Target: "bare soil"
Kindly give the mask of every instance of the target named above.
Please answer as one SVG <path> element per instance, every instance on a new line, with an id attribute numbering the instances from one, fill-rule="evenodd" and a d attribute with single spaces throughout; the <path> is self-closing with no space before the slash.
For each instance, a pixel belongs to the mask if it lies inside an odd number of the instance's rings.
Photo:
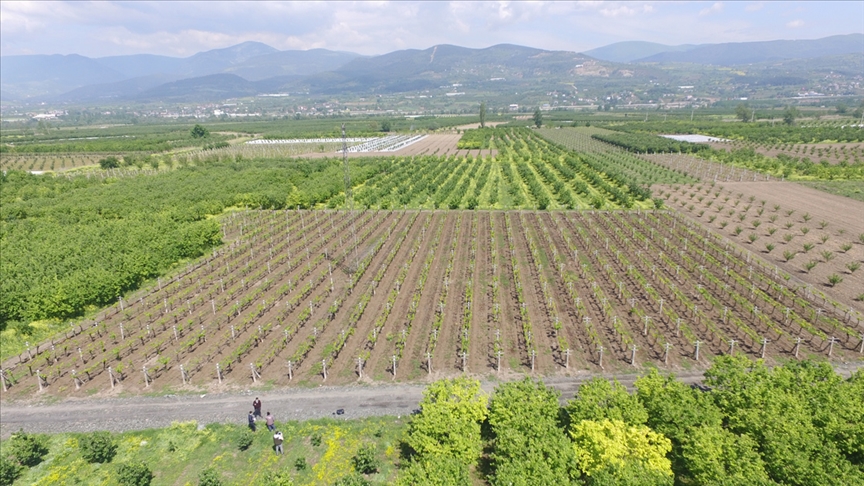
<path id="1" fill-rule="evenodd" d="M 461 374 L 483 377 L 497 373 L 496 341 L 502 352 L 501 378 L 531 373 L 531 350 L 535 350 L 533 375 L 550 377 L 629 370 L 651 363 L 674 372 L 709 366 L 711 357 L 730 352 L 731 340 L 739 342 L 732 352 L 765 357 L 770 363 L 798 357 L 861 361 L 861 313 L 846 313 L 846 302 L 862 310 L 851 298 L 864 270 L 847 274 L 837 287 L 807 286 L 807 277 L 848 262 L 864 260 L 860 242 L 844 253 L 837 246 L 864 229 L 860 220 L 847 216 L 864 210 L 814 199 L 818 192 L 799 199 L 804 189 L 786 183 L 736 184 L 705 194 L 704 205 L 713 197 L 752 205 L 742 224 L 751 226 L 762 197 L 767 199 L 761 226 L 747 229 L 765 242 L 774 200 L 778 200 L 778 226 L 787 207 L 797 210 L 790 216 L 796 232 L 806 223 L 796 220 L 809 211 L 811 234 L 793 239 L 794 244 L 828 233 L 827 243 L 818 242 L 809 255 L 831 250 L 832 257 L 805 276 L 794 272 L 785 280 L 781 262 L 760 263 L 757 251 L 728 236 L 728 225 L 721 239 L 690 219 L 708 219 L 692 215 L 697 203 L 682 216 L 672 212 L 560 212 L 266 211 L 238 213 L 224 222 L 225 247 L 188 266 L 184 271 L 103 311 L 96 320 L 77 323 L 68 332 L 3 363 L 4 401 L 122 396 L 169 392 L 220 393 L 245 387 L 268 388 L 393 381 L 392 357 L 404 329 L 406 343 L 397 367 L 395 381 L 422 381 Z M 454 250 L 441 331 L 432 356 L 432 374 L 425 366 L 451 246 Z M 375 343 L 369 337 L 400 271 L 408 271 Z M 471 305 L 467 371 L 461 359 L 463 316 Z M 418 284 L 430 251 L 433 256 L 423 288 Z M 365 352 L 369 353 L 361 380 L 355 362 Z M 516 284 L 520 285 L 528 321 L 523 322 Z M 334 348 L 344 330 L 347 339 L 343 348 Z M 467 280 L 473 281 L 473 298 L 465 293 Z M 415 294 L 419 305 L 408 327 Z M 499 283 L 497 297 L 493 297 L 493 276 Z M 325 381 L 322 359 L 331 366 Z M 815 226 L 823 219 L 829 223 L 823 231 Z M 720 218 L 708 224 L 715 231 Z M 530 329 L 533 345 L 525 340 Z"/>
<path id="2" fill-rule="evenodd" d="M 835 298 L 844 305 L 864 311 L 864 302 L 854 300 L 864 293 L 864 270 L 849 270 L 848 265 L 864 265 L 864 244 L 859 238 L 864 232 L 864 202 L 830 194 L 790 182 L 729 182 L 718 184 L 712 188 L 709 183 L 676 187 L 660 186 L 656 190 L 666 192 L 668 206 L 705 225 L 769 263 L 793 275 L 795 279 L 810 284 Z M 844 280 L 833 287 L 828 281 L 829 275 L 839 275 Z M 803 266 L 812 261 L 818 263 L 809 271 Z M 792 258 L 787 261 L 784 252 L 792 252 Z M 806 250 L 804 245 L 812 245 L 812 249 Z M 751 242 L 752 235 L 759 239 Z M 768 244 L 775 246 L 768 251 Z"/>

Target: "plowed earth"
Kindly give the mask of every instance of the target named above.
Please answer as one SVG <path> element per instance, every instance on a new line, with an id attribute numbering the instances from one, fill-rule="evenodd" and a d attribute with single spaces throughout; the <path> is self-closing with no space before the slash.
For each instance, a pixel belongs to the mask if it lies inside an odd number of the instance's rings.
<path id="1" fill-rule="evenodd" d="M 528 373 L 546 377 L 633 370 L 649 363 L 675 371 L 706 367 L 714 355 L 733 352 L 774 360 L 817 356 L 860 361 L 862 341 L 859 317 L 831 304 L 836 294 L 802 286 L 694 222 L 672 211 L 506 212 L 462 211 L 260 211 L 237 213 L 224 221 L 225 246 L 176 275 L 119 302 L 92 320 L 76 323 L 68 332 L 3 363 L 4 399 L 129 395 L 165 390 L 214 393 L 263 386 L 281 387 L 423 380 L 464 373 L 486 377 L 501 372 L 502 377 Z"/>

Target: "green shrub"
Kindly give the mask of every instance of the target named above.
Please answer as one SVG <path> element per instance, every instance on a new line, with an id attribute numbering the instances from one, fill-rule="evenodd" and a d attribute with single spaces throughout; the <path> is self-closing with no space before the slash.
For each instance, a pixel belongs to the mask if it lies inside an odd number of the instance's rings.
<path id="1" fill-rule="evenodd" d="M 16 479 L 22 474 L 22 468 L 17 463 L 4 457 L 0 457 L 0 486 L 11 486 Z"/>
<path id="2" fill-rule="evenodd" d="M 11 437 L 5 453 L 16 461 L 21 465 L 31 467 L 40 463 L 48 452 L 48 448 L 46 447 L 42 438 L 34 434 L 28 434 L 23 432 L 14 433 Z"/>
<path id="3" fill-rule="evenodd" d="M 334 486 L 370 486 L 371 484 L 369 480 L 368 480 L 358 473 L 355 472 L 347 476 L 342 477 L 334 483 Z"/>
<path id="4" fill-rule="evenodd" d="M 366 445 L 361 447 L 352 459 L 353 465 L 355 470 L 363 474 L 370 474 L 378 472 L 380 466 L 380 462 L 376 455 L 375 447 L 372 445 Z"/>
<path id="5" fill-rule="evenodd" d="M 111 461 L 116 453 L 117 447 L 109 433 L 104 431 L 98 431 L 83 436 L 79 440 L 79 447 L 81 451 L 82 457 L 90 463 L 106 463 Z"/>
<path id="6" fill-rule="evenodd" d="M 117 480 L 120 485 L 125 486 L 149 486 L 153 478 L 153 474 L 150 468 L 143 462 L 137 462 L 135 463 L 121 464 L 118 468 Z"/>
<path id="7" fill-rule="evenodd" d="M 310 437 L 310 441 L 311 445 L 316 447 L 320 446 L 322 441 L 322 437 L 320 433 L 315 433 Z"/>
<path id="8" fill-rule="evenodd" d="M 236 439 L 236 444 L 239 450 L 243 451 L 248 449 L 252 445 L 254 438 L 254 434 L 251 430 L 243 429 L 238 435 Z"/>
<path id="9" fill-rule="evenodd" d="M 300 456 L 302 457 L 298 457 L 295 461 L 294 466 L 297 471 L 301 471 L 307 469 L 308 465 L 305 458 L 305 457 Z"/>
<path id="10" fill-rule="evenodd" d="M 198 486 L 221 486 L 222 482 L 218 472 L 212 467 L 208 467 L 200 472 L 198 476 Z"/>

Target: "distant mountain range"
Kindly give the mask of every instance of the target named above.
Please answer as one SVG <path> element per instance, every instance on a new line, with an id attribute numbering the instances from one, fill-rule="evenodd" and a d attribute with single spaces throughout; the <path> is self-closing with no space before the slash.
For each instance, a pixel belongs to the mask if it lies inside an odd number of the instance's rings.
<path id="1" fill-rule="evenodd" d="M 647 42 L 632 41 L 620 42 L 588 51 L 585 54 L 600 60 L 623 63 L 666 63 L 679 62 L 727 66 L 793 59 L 811 58 L 849 54 L 864 54 L 864 34 L 851 34 L 834 36 L 813 40 L 780 40 L 772 41 L 672 46 Z"/>
<path id="2" fill-rule="evenodd" d="M 851 34 L 814 40 L 756 42 L 674 46 L 645 42 L 620 42 L 585 52 L 551 51 L 505 44 L 482 49 L 473 49 L 450 45 L 438 45 L 425 50 L 409 49 L 372 57 L 323 49 L 281 51 L 259 42 L 246 42 L 231 47 L 202 52 L 186 58 L 178 58 L 148 54 L 91 58 L 78 55 L 43 55 L 5 56 L 0 59 L 0 97 L 5 101 L 25 100 L 73 103 L 145 102 L 150 101 L 198 102 L 279 92 L 332 94 L 341 93 L 386 93 L 414 91 L 466 83 L 483 83 L 493 90 L 527 83 L 571 83 L 586 76 L 654 76 L 659 72 L 650 66 L 669 63 L 709 64 L 722 66 L 864 53 L 864 34 Z"/>

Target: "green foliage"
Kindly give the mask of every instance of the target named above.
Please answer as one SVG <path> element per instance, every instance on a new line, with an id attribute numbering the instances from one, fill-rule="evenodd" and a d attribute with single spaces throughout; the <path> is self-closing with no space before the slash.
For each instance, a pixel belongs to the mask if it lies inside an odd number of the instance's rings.
<path id="1" fill-rule="evenodd" d="M 322 441 L 322 437 L 320 433 L 314 433 L 310 438 L 310 442 L 312 446 L 316 447 L 320 446 Z"/>
<path id="2" fill-rule="evenodd" d="M 489 415 L 489 423 L 494 435 L 493 476 L 490 482 L 494 485 L 570 484 L 574 459 L 569 441 L 563 431 L 558 426 L 559 407 L 558 402 L 560 392 L 525 377 L 522 381 L 506 383 L 497 387 L 491 399 Z"/>
<path id="3" fill-rule="evenodd" d="M 105 169 L 111 169 L 120 167 L 120 162 L 116 156 L 109 156 L 99 160 L 100 168 Z"/>
<path id="4" fill-rule="evenodd" d="M 391 131 L 392 129 L 392 124 L 390 120 L 382 120 L 380 124 L 380 131 L 386 133 Z"/>
<path id="5" fill-rule="evenodd" d="M 622 464 L 615 463 L 584 478 L 584 484 L 587 486 L 671 486 L 674 478 L 660 471 L 651 469 L 641 462 L 633 461 L 629 461 Z"/>
<path id="6" fill-rule="evenodd" d="M 753 110 L 745 103 L 739 103 L 736 107 L 735 111 L 736 117 L 740 119 L 743 122 L 748 122 L 752 120 L 753 114 Z"/>
<path id="7" fill-rule="evenodd" d="M 122 486 L 149 486 L 153 478 L 153 474 L 148 465 L 143 462 L 132 462 L 119 465 L 117 471 L 117 482 Z"/>
<path id="8" fill-rule="evenodd" d="M 486 102 L 482 101 L 480 105 L 479 114 L 480 127 L 485 128 L 486 117 L 487 113 L 487 109 Z"/>
<path id="9" fill-rule="evenodd" d="M 395 484 L 399 486 L 460 486 L 472 484 L 468 466 L 457 458 L 450 456 L 437 456 L 411 461 L 405 469 L 401 470 Z"/>
<path id="10" fill-rule="evenodd" d="M 706 144 L 694 143 L 666 138 L 649 134 L 620 132 L 594 133 L 592 138 L 620 147 L 631 152 L 640 153 L 694 153 L 705 150 L 710 147 Z"/>
<path id="11" fill-rule="evenodd" d="M 305 457 L 302 456 L 297 458 L 296 459 L 294 463 L 294 468 L 298 471 L 303 471 L 307 469 L 308 468 L 308 464 L 305 458 Z"/>
<path id="12" fill-rule="evenodd" d="M 190 131 L 191 138 L 204 138 L 209 136 L 209 131 L 205 128 L 199 124 L 195 124 Z"/>
<path id="13" fill-rule="evenodd" d="M 254 434 L 251 430 L 244 428 L 238 432 L 235 440 L 235 444 L 240 451 L 244 451 L 248 449 L 252 444 L 254 440 Z"/>
<path id="14" fill-rule="evenodd" d="M 461 377 L 440 380 L 430 384 L 424 391 L 420 406 L 420 413 L 412 417 L 405 442 L 417 453 L 421 461 L 429 460 L 436 461 L 439 456 L 452 456 L 467 464 L 473 463 L 480 455 L 482 444 L 480 433 L 480 424 L 487 416 L 487 396 L 481 391 L 479 381 Z"/>
<path id="15" fill-rule="evenodd" d="M 222 486 L 222 481 L 220 475 L 214 468 L 209 467 L 199 472 L 198 478 L 198 486 Z"/>
<path id="16" fill-rule="evenodd" d="M 110 433 L 103 431 L 99 431 L 83 435 L 79 440 L 79 447 L 83 458 L 90 463 L 106 463 L 111 461 L 116 453 L 117 447 L 112 438 Z"/>
<path id="17" fill-rule="evenodd" d="M 462 149 L 488 149 L 490 146 L 490 142 L 496 131 L 491 128 L 481 128 L 479 129 L 473 129 L 465 130 L 457 143 L 457 148 Z"/>
<path id="18" fill-rule="evenodd" d="M 536 127 L 537 128 L 541 128 L 543 124 L 543 115 L 540 109 L 538 107 L 533 114 L 532 119 Z"/>
<path id="19" fill-rule="evenodd" d="M 576 424 L 584 420 L 598 421 L 605 419 L 622 421 L 630 425 L 644 425 L 648 419 L 648 412 L 636 396 L 628 393 L 623 385 L 615 381 L 611 382 L 605 379 L 597 377 L 580 386 L 578 393 L 565 407 L 571 424 Z"/>
<path id="20" fill-rule="evenodd" d="M 380 461 L 377 456 L 375 445 L 363 445 L 352 458 L 352 463 L 355 470 L 363 474 L 372 474 L 377 472 L 381 466 Z"/>
<path id="21" fill-rule="evenodd" d="M 708 485 L 738 484 L 759 485 L 775 484 L 769 479 L 758 451 L 758 444 L 746 434 L 739 436 L 717 425 L 692 427 L 683 442 L 681 453 L 682 459 L 687 465 L 689 475 L 699 484 Z"/>
<path id="22" fill-rule="evenodd" d="M 671 449 L 671 442 L 664 436 L 655 432 L 643 425 L 629 425 L 620 420 L 610 420 L 605 418 L 599 421 L 584 420 L 571 426 L 570 434 L 573 440 L 578 466 L 585 476 L 593 476 L 603 471 L 616 477 L 616 470 L 626 471 L 634 467 L 661 478 L 666 478 L 665 482 L 671 484 L 673 476 L 670 460 L 665 456 Z"/>
<path id="23" fill-rule="evenodd" d="M 8 457 L 14 460 L 22 466 L 32 467 L 40 463 L 48 452 L 48 449 L 42 436 L 22 432 L 13 433 L 9 441 L 4 446 L 3 455 Z"/>
<path id="24" fill-rule="evenodd" d="M 862 387 L 855 379 L 844 382 L 827 363 L 800 362 L 792 361 L 781 367 L 769 369 L 760 361 L 754 363 L 743 357 L 722 356 L 715 359 L 714 365 L 706 373 L 706 383 L 714 388 L 711 394 L 724 415 L 728 430 L 739 435 L 749 435 L 757 443 L 769 477 L 776 482 L 795 485 L 844 484 L 860 484 L 862 480 L 861 461 L 864 442 L 864 401 L 860 400 Z"/>
<path id="25" fill-rule="evenodd" d="M 355 472 L 341 478 L 334 483 L 334 486 L 371 486 L 372 483 L 360 474 Z"/>
<path id="26" fill-rule="evenodd" d="M 5 456 L 0 456 L 0 486 L 11 486 L 14 482 L 23 472 L 23 468 L 16 462 L 9 459 Z"/>

